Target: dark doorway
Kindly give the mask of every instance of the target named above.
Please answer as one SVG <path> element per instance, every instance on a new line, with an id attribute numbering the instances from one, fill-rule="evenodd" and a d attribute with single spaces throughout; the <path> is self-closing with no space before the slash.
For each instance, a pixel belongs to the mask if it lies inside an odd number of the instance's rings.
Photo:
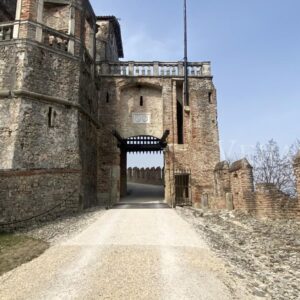
<path id="1" fill-rule="evenodd" d="M 175 181 L 175 202 L 176 206 L 192 206 L 192 201 L 190 183 L 191 179 L 190 178 L 190 172 L 188 171 L 183 171 L 181 172 L 177 172 L 174 179 Z"/>

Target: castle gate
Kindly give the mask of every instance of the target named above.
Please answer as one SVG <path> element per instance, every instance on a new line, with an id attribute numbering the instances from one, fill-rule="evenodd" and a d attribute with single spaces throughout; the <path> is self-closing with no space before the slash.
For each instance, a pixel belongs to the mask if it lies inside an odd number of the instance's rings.
<path id="1" fill-rule="evenodd" d="M 174 206 L 179 195 L 189 196 L 193 205 L 199 206 L 203 194 L 210 195 L 214 190 L 213 168 L 220 160 L 216 94 L 209 62 L 188 63 L 189 101 L 184 101 L 184 62 L 150 62 L 118 61 L 124 56 L 120 25 L 117 18 L 112 16 L 96 16 L 89 1 L 77 0 L 52 1 L 48 0 L 4 0 L 0 14 L 0 166 L 0 224 L 15 224 L 22 220 L 53 218 L 64 213 L 72 213 L 102 203 L 116 203 L 126 192 L 126 154 L 132 151 L 141 152 L 162 151 L 164 155 L 164 170 L 165 200 L 170 206 Z M 188 189 L 178 189 L 178 171 L 189 170 Z"/>
<path id="2" fill-rule="evenodd" d="M 215 91 L 210 73 L 209 63 L 190 63 L 189 69 L 190 102 L 188 106 L 184 101 L 183 80 L 183 63 L 152 62 L 98 62 L 97 67 L 99 84 L 101 88 L 99 106 L 100 117 L 105 125 L 106 131 L 100 132 L 99 140 L 105 139 L 105 134 L 114 133 L 116 143 L 110 143 L 111 147 L 102 158 L 105 162 L 106 167 L 114 170 L 115 177 L 114 181 L 118 182 L 113 193 L 115 201 L 126 195 L 126 153 L 131 152 L 149 152 L 164 151 L 164 161 L 165 199 L 170 206 L 181 205 L 191 205 L 200 201 L 202 193 L 209 193 L 213 191 L 213 173 L 214 163 L 219 160 L 219 151 Z M 107 190 L 99 188 L 98 193 L 99 198 L 104 198 L 110 197 Z"/>
<path id="3" fill-rule="evenodd" d="M 120 157 L 120 196 L 123 197 L 127 195 L 127 153 L 156 153 L 164 151 L 167 145 L 166 141 L 169 134 L 169 132 L 167 129 L 164 134 L 161 138 L 157 138 L 152 136 L 138 136 L 130 137 L 126 139 L 122 138 L 118 132 L 114 130 L 113 134 L 118 141 L 118 146 L 121 152 Z"/>

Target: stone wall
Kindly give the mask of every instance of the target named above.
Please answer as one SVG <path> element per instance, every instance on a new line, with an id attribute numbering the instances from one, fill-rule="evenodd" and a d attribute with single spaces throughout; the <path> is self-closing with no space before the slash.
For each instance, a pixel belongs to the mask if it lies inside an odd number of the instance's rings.
<path id="1" fill-rule="evenodd" d="M 120 59 L 119 58 L 116 39 L 118 38 L 115 35 L 113 26 L 114 26 L 112 22 L 108 20 L 98 20 L 97 23 L 98 27 L 98 31 L 96 37 L 97 56 L 96 59 L 98 61 L 117 61 Z"/>
<path id="2" fill-rule="evenodd" d="M 0 169 L 39 168 L 77 168 L 79 164 L 77 123 L 78 119 L 78 110 L 55 102 L 47 101 L 41 97 L 48 96 L 55 97 L 73 103 L 78 103 L 78 95 L 72 90 L 78 86 L 80 70 L 75 60 L 71 58 L 62 56 L 58 53 L 50 52 L 38 47 L 23 43 L 17 48 L 13 46 L 0 47 L 0 52 L 4 54 L 2 58 L 6 65 L 0 81 L 0 89 L 8 92 L 7 97 L 0 100 L 0 110 L 1 114 L 0 125 L 0 133 L 3 138 L 0 144 Z M 9 74 L 5 69 L 11 70 Z"/>
<path id="3" fill-rule="evenodd" d="M 0 144 L 0 169 L 27 169 L 76 168 L 80 165 L 80 161 L 78 153 L 78 132 L 76 126 L 78 115 L 77 110 L 69 109 L 61 105 L 53 104 L 46 105 L 37 101 L 23 98 L 8 98 L 0 100 L 0 111 L 1 115 L 0 124 L 0 134 L 2 138 Z"/>
<path id="4" fill-rule="evenodd" d="M 120 130 L 122 137 L 126 138 L 134 136 L 145 135 L 153 136 L 159 138 L 163 135 L 163 109 L 162 92 L 160 86 L 155 86 L 153 87 L 145 85 L 137 85 L 133 86 L 127 86 L 122 89 L 120 97 L 121 101 L 120 105 L 122 109 L 120 116 L 120 124 L 122 124 Z M 139 116 L 142 114 L 148 114 L 149 118 L 148 123 L 143 124 L 141 123 L 134 123 L 133 116 Z"/>
<path id="5" fill-rule="evenodd" d="M 69 24 L 70 9 L 69 5 L 61 5 L 50 3 L 45 3 L 44 5 L 43 18 L 43 23 L 49 27 L 68 34 Z"/>
<path id="6" fill-rule="evenodd" d="M 94 68 L 93 61 L 85 61 L 82 56 L 78 57 L 69 53 L 38 42 L 36 38 L 37 29 L 33 25 L 33 31 L 28 26 L 20 36 L 27 40 L 13 40 L 0 43 L 0 179 L 1 198 L 0 203 L 0 229 L 7 223 L 27 219 L 37 220 L 51 218 L 64 213 L 71 213 L 97 204 L 97 197 L 98 167 L 97 163 L 98 151 L 98 131 L 100 127 L 98 120 L 98 95 L 93 72 Z M 37 14 L 37 0 L 22 0 L 21 18 L 36 20 Z M 81 52 L 83 53 L 84 41 L 81 40 Z M 10 226 L 24 226 L 22 222 Z M 76 24 L 81 23 L 81 18 L 76 18 Z M 69 20 L 59 20 L 64 23 Z M 43 214 L 49 210 L 48 215 Z"/>
<path id="7" fill-rule="evenodd" d="M 52 220 L 59 216 L 78 211 L 82 206 L 82 200 L 80 194 L 80 170 L 72 169 L 58 170 L 53 169 L 49 170 L 30 170 L 22 171 L 18 170 L 14 171 L 0 171 L 0 230 L 8 230 L 25 226 L 41 221 Z"/>
<path id="8" fill-rule="evenodd" d="M 98 203 L 108 205 L 112 205 L 120 200 L 120 151 L 117 146 L 117 142 L 112 133 L 113 128 L 108 128 L 102 124 L 101 128 L 98 131 L 98 148 L 97 169 L 98 173 L 97 180 L 97 195 Z"/>
<path id="9" fill-rule="evenodd" d="M 47 95 L 63 99 L 71 102 L 74 104 L 79 104 L 79 93 L 73 91 L 79 91 L 79 87 L 81 74 L 81 68 L 77 58 L 71 56 L 60 52 L 61 51 L 53 51 L 36 46 L 37 45 L 32 46 L 29 44 L 24 44 L 24 46 L 19 48 L 18 56 L 19 64 L 23 67 L 22 74 L 18 81 L 18 88 L 26 89 L 28 91 Z"/>
<path id="10" fill-rule="evenodd" d="M 21 13 L 21 18 L 19 19 L 26 20 L 31 20 L 36 21 L 37 19 L 37 15 L 38 1 L 40 0 L 22 0 Z"/>
<path id="11" fill-rule="evenodd" d="M 7 44 L 6 46 L 1 46 L 0 49 L 0 90 L 10 90 L 17 87 L 19 82 L 22 75 L 22 73 L 21 69 L 22 65 L 19 58 L 21 54 L 15 46 L 11 44 Z"/>
<path id="12" fill-rule="evenodd" d="M 159 167 L 155 168 L 140 168 L 134 167 L 136 168 L 128 168 L 127 171 L 127 180 L 130 182 L 147 184 L 154 185 L 163 185 L 164 183 L 163 175 L 164 171 Z"/>
<path id="13" fill-rule="evenodd" d="M 292 198 L 282 192 L 273 184 L 262 183 L 256 185 L 256 189 L 254 191 L 253 175 L 252 168 L 248 161 L 245 159 L 235 162 L 229 167 L 228 162 L 222 162 L 217 165 L 214 172 L 215 180 L 215 193 L 209 202 L 209 207 L 213 209 L 234 209 L 243 211 L 257 216 L 257 217 L 280 218 L 300 218 L 300 201 L 299 197 L 300 189 L 300 158 L 299 154 L 295 160 L 294 167 L 297 183 L 298 198 Z"/>

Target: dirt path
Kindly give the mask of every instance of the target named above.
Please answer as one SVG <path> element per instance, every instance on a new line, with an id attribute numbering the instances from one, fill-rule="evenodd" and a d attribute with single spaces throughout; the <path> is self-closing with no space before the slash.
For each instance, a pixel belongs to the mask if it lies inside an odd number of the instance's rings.
<path id="1" fill-rule="evenodd" d="M 95 222 L 74 237 L 49 249 L 40 257 L 6 274 L 0 278 L 0 299 L 174 299 L 248 299 L 242 287 L 235 279 L 230 278 L 222 261 L 215 257 L 207 245 L 187 222 L 177 215 L 175 211 L 167 208 L 155 198 L 151 202 L 151 196 L 146 202 L 146 209 L 142 209 L 136 198 L 132 203 L 129 196 L 122 205 L 101 215 Z M 156 193 L 158 188 L 153 186 L 146 192 L 151 194 L 151 189 Z"/>

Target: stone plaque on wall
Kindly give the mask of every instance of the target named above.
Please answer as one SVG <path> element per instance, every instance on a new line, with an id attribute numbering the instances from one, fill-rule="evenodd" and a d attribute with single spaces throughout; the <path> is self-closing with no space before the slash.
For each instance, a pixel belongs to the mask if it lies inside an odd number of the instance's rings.
<path id="1" fill-rule="evenodd" d="M 151 122 L 151 113 L 132 113 L 132 120 L 134 124 L 150 124 Z"/>

